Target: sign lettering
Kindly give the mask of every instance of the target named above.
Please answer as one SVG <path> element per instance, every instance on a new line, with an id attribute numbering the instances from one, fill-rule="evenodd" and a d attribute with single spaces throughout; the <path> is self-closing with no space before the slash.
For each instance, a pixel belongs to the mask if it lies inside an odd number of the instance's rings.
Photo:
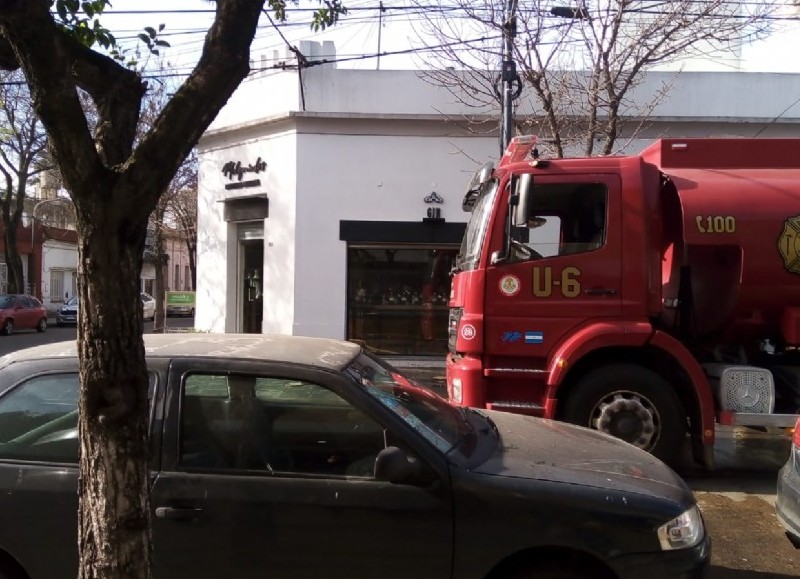
<path id="1" fill-rule="evenodd" d="M 561 296 L 568 298 L 574 298 L 579 296 L 581 292 L 581 286 L 579 278 L 581 273 L 577 267 L 566 267 L 561 271 L 558 279 L 554 279 L 552 266 L 544 267 L 533 267 L 533 293 L 535 297 L 542 298 L 549 298 L 553 293 L 553 288 L 560 292 Z"/>
<path id="2" fill-rule="evenodd" d="M 726 233 L 731 234 L 736 232 L 736 219 L 732 216 L 701 216 L 699 215 L 695 218 L 698 231 L 701 233 Z"/>
<path id="3" fill-rule="evenodd" d="M 246 166 L 239 161 L 230 161 L 224 164 L 222 168 L 222 172 L 225 177 L 231 180 L 235 179 L 241 182 L 245 173 L 252 173 L 257 174 L 266 171 L 267 163 L 259 157 L 254 163 Z"/>

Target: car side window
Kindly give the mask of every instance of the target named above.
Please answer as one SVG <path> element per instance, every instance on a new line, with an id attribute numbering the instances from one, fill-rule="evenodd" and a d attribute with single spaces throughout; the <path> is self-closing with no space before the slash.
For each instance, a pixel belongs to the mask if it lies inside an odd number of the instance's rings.
<path id="1" fill-rule="evenodd" d="M 79 387 L 78 373 L 65 373 L 33 377 L 0 398 L 0 459 L 12 459 L 76 464 L 78 460 L 77 404 Z"/>
<path id="2" fill-rule="evenodd" d="M 262 471 L 271 475 L 277 474 L 337 477 L 373 477 L 375 456 L 385 447 L 384 429 L 380 425 L 333 391 L 318 384 L 298 380 L 239 374 L 219 375 L 193 373 L 185 377 L 181 407 L 181 441 L 180 462 L 182 467 L 249 472 Z"/>
<path id="3" fill-rule="evenodd" d="M 25 381 L 0 397 L 0 459 L 55 463 L 77 464 L 79 444 L 78 433 L 78 408 L 79 376 L 77 372 L 70 372 L 37 376 Z M 154 389 L 156 375 L 150 372 L 150 394 Z"/>

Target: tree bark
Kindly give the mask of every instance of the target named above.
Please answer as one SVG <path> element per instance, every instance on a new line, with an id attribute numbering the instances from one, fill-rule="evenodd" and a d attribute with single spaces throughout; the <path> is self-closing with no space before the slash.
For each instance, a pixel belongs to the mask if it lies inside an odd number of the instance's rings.
<path id="1" fill-rule="evenodd" d="M 145 87 L 140 77 L 106 57 L 84 47 L 53 22 L 50 0 L 0 0 L 0 67 L 21 66 L 30 85 L 35 107 L 49 136 L 49 145 L 76 209 L 79 241 L 79 318 L 78 345 L 81 385 L 79 407 L 80 452 L 79 579 L 149 578 L 152 565 L 149 530 L 148 439 L 147 374 L 142 334 L 143 324 L 139 284 L 148 219 L 184 159 L 249 70 L 249 50 L 265 0 L 216 0 L 216 17 L 207 35 L 200 61 L 134 149 L 135 128 Z M 100 116 L 93 135 L 78 97 L 78 86 L 90 94 Z M 5 44 L 11 46 L 14 62 L 10 63 Z"/>
<path id="2" fill-rule="evenodd" d="M 16 224 L 12 222 L 7 222 L 5 228 L 4 234 L 5 242 L 4 255 L 7 266 L 8 280 L 8 293 L 24 293 L 25 286 L 23 279 L 22 261 L 16 247 L 16 239 L 17 231 Z M 32 272 L 29 271 L 29 277 Z"/>
<path id="3" fill-rule="evenodd" d="M 106 205 L 97 204 L 88 209 L 96 219 L 80 218 L 79 255 L 79 342 L 81 386 L 80 407 L 80 470 L 79 545 L 81 556 L 79 578 L 148 578 L 150 573 L 151 559 L 149 535 L 148 454 L 148 384 L 142 338 L 143 324 L 139 284 L 147 222 L 132 225 Z M 86 280 L 103 279 L 102 283 L 85 284 Z"/>

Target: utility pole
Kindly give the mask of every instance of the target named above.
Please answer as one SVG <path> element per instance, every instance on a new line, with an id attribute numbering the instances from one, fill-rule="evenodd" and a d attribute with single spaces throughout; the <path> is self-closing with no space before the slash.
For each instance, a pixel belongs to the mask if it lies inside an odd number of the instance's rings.
<path id="1" fill-rule="evenodd" d="M 502 112 L 501 135 L 501 155 L 505 150 L 512 138 L 513 124 L 513 114 L 512 103 L 521 94 L 522 84 L 516 69 L 514 58 L 514 41 L 516 34 L 516 18 L 517 0 L 507 0 L 505 19 L 503 26 L 503 35 L 504 39 L 503 56 L 500 79 L 502 86 Z"/>
<path id="2" fill-rule="evenodd" d="M 381 40 L 382 26 L 383 24 L 382 19 L 385 9 L 382 0 L 379 4 L 379 9 L 378 32 L 378 36 L 377 43 L 378 41 L 377 56 L 377 62 L 376 69 L 380 71 L 381 44 Z"/>

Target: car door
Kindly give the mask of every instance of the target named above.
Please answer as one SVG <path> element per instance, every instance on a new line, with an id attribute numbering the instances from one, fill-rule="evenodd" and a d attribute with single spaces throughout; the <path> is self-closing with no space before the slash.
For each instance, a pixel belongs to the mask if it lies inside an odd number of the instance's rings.
<path id="1" fill-rule="evenodd" d="M 170 577 L 218 577 L 235 571 L 236 578 L 265 577 L 319 578 L 324 577 L 438 578 L 450 576 L 452 553 L 452 512 L 446 464 L 429 464 L 431 479 L 420 485 L 382 483 L 371 476 L 375 456 L 393 436 L 400 445 L 404 436 L 386 431 L 374 414 L 340 388 L 344 381 L 327 373 L 250 364 L 173 362 L 163 438 L 162 467 L 153 487 L 152 496 L 156 573 Z"/>
<path id="2" fill-rule="evenodd" d="M 0 526 L 0 548 L 15 558 L 32 577 L 74 578 L 77 568 L 77 482 L 78 478 L 77 401 L 79 381 L 77 372 L 68 371 L 34 376 L 15 385 L 0 398 L 0 507 L 2 522 Z M 41 545 L 47 545 L 45 558 L 41 550 Z"/>
<path id="3" fill-rule="evenodd" d="M 25 296 L 18 296 L 16 301 L 15 324 L 16 328 L 21 329 L 29 329 L 35 327 L 36 322 L 34 320 L 35 312 L 29 299 Z"/>
<path id="4" fill-rule="evenodd" d="M 79 376 L 76 359 L 65 359 L 18 363 L 4 370 L 0 384 L 4 389 L 0 401 L 0 533 L 0 550 L 19 563 L 31 579 L 74 579 L 78 570 L 77 528 L 78 498 L 78 409 Z M 154 392 L 157 376 L 150 372 L 150 394 Z M 160 442 L 160 436 L 155 436 L 153 443 Z"/>

